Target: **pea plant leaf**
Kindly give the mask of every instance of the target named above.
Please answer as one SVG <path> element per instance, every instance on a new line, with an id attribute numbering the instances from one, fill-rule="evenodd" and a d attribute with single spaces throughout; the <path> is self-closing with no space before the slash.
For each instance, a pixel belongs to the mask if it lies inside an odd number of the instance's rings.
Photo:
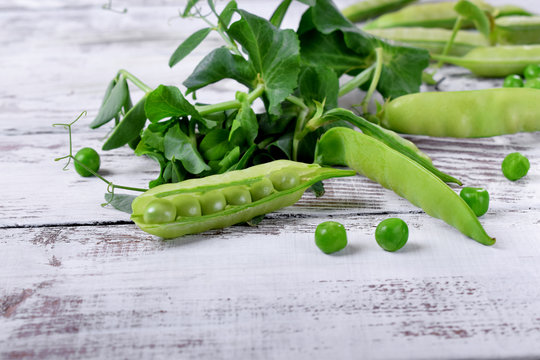
<path id="1" fill-rule="evenodd" d="M 232 38 L 238 42 L 246 53 L 253 68 L 260 76 L 265 85 L 265 94 L 268 100 L 268 111 L 272 114 L 279 114 L 280 110 L 279 106 L 282 101 L 293 92 L 296 87 L 300 61 L 299 50 L 299 43 L 296 33 L 291 30 L 282 30 L 277 28 L 267 20 L 242 10 L 237 10 L 242 18 L 231 25 L 228 31 Z"/>
<path id="2" fill-rule="evenodd" d="M 310 8 L 303 14 L 299 30 L 302 53 L 302 59 L 312 65 L 326 65 L 335 70 L 338 75 L 345 73 L 352 75 L 356 74 L 372 65 L 375 60 L 375 49 L 382 48 L 384 61 L 380 80 L 376 89 L 386 98 L 394 98 L 412 92 L 418 92 L 421 84 L 423 71 L 429 64 L 429 54 L 426 50 L 390 44 L 385 41 L 365 33 L 358 28 L 344 17 L 330 0 L 316 0 L 316 5 Z"/>
<path id="3" fill-rule="evenodd" d="M 231 145 L 229 141 L 229 131 L 226 129 L 218 128 L 212 130 L 204 136 L 199 145 L 199 150 L 205 160 L 212 161 L 222 159 L 225 155 L 230 149 Z"/>
<path id="4" fill-rule="evenodd" d="M 145 104 L 145 111 L 149 120 L 154 123 L 165 118 L 176 117 L 191 116 L 193 119 L 202 121 L 202 118 L 194 106 L 186 100 L 177 87 L 161 85 L 146 96 L 147 98 Z"/>
<path id="5" fill-rule="evenodd" d="M 236 98 L 241 101 L 241 106 L 237 114 L 232 123 L 229 137 L 229 141 L 237 145 L 246 144 L 249 146 L 253 144 L 258 132 L 258 124 L 256 116 L 247 98 L 247 94 L 243 93 L 239 93 Z"/>
<path id="6" fill-rule="evenodd" d="M 128 111 L 121 121 L 115 128 L 103 146 L 103 150 L 109 150 L 121 147 L 122 146 L 137 138 L 140 134 L 146 122 L 145 104 L 146 96 L 144 96 L 137 104 Z"/>
<path id="7" fill-rule="evenodd" d="M 298 88 L 301 96 L 307 104 L 314 105 L 313 101 L 315 101 L 326 104 L 329 109 L 334 108 L 338 106 L 338 102 L 339 82 L 336 73 L 330 68 L 326 66 L 307 66 L 302 68 L 298 81 Z"/>
<path id="8" fill-rule="evenodd" d="M 90 125 L 91 128 L 95 129 L 105 124 L 117 116 L 127 101 L 129 96 L 129 90 L 125 78 L 121 77 L 119 81 L 115 82 L 114 86 L 109 85 L 108 90 L 109 90 L 97 115 Z"/>
<path id="9" fill-rule="evenodd" d="M 182 84 L 187 88 L 187 93 L 190 93 L 208 85 L 227 78 L 233 79 L 251 89 L 255 86 L 257 73 L 248 61 L 241 56 L 233 54 L 226 47 L 221 47 L 214 50 L 202 59 L 193 72 Z"/>
<path id="10" fill-rule="evenodd" d="M 124 194 L 117 194 L 105 193 L 105 201 L 116 209 L 123 212 L 130 214 L 132 213 L 132 209 L 131 205 L 136 196 L 132 195 Z"/>
<path id="11" fill-rule="evenodd" d="M 170 160 L 174 159 L 179 160 L 187 171 L 192 174 L 198 174 L 206 170 L 210 170 L 210 168 L 204 161 L 196 147 L 189 138 L 180 128 L 179 123 L 169 129 L 165 135 L 164 140 L 164 154 L 166 159 Z"/>
<path id="12" fill-rule="evenodd" d="M 470 1 L 466 0 L 459 0 L 454 7 L 455 11 L 464 18 L 472 21 L 479 32 L 482 33 L 489 41 L 492 30 L 492 23 L 489 18 L 487 13 L 476 5 Z"/>
<path id="13" fill-rule="evenodd" d="M 204 28 L 197 31 L 190 36 L 183 42 L 179 45 L 172 55 L 169 60 L 169 66 L 173 67 L 193 51 L 208 35 L 212 29 L 210 28 Z"/>

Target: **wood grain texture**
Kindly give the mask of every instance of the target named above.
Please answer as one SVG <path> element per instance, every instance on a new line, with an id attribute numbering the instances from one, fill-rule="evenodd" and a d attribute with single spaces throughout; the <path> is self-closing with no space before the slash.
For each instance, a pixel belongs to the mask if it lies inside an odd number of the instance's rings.
<path id="1" fill-rule="evenodd" d="M 198 21 L 181 21 L 175 16 L 183 4 L 166 0 L 114 1 L 115 8 L 129 7 L 125 16 L 101 10 L 104 1 L 0 1 L 0 79 L 0 161 L 3 171 L 0 184 L 0 359 L 115 358 L 248 359 L 393 359 L 540 358 L 540 133 L 520 134 L 482 139 L 461 139 L 406 136 L 431 156 L 437 166 L 464 181 L 467 186 L 485 186 L 491 194 L 491 209 L 481 220 L 489 234 L 499 239 L 494 247 L 482 246 L 369 180 L 359 176 L 326 181 L 326 195 L 318 200 L 309 192 L 296 205 L 268 215 L 258 227 L 237 226 L 165 242 L 138 230 L 127 215 L 101 206 L 106 186 L 97 180 L 78 177 L 72 170 L 65 172 L 53 159 L 66 153 L 68 136 L 63 128 L 52 128 L 51 123 L 71 121 L 84 109 L 89 113 L 74 129 L 74 145 L 100 148 L 109 129 L 89 130 L 88 125 L 95 115 L 108 80 L 122 67 L 134 72 L 150 85 L 182 83 L 202 57 L 220 42 L 215 36 L 172 70 L 167 67 L 168 57 L 183 38 L 202 26 Z M 102 153 L 102 174 L 120 184 L 143 186 L 156 175 L 157 167 L 150 159 L 134 157 L 128 148 Z M 372 239 L 376 224 L 389 216 L 399 216 L 410 225 L 410 243 L 396 254 L 383 252 Z M 345 251 L 329 257 L 314 247 L 312 234 L 318 223 L 331 219 L 342 222 L 348 230 L 349 245 Z M 476 89 L 500 86 L 501 80 L 478 80 L 460 68 L 447 67 L 440 90 Z M 529 176 L 515 183 L 505 180 L 499 166 L 506 153 L 522 151 L 532 161 Z M 213 102 L 231 99 L 237 85 L 226 80 L 198 97 Z M 239 1 L 239 5 L 261 15 L 269 15 L 278 1 Z M 285 24 L 294 27 L 304 6 L 296 2 Z M 346 108 L 358 103 L 361 93 L 355 92 L 340 100 Z M 535 1 L 515 1 L 533 11 L 540 9 Z"/>

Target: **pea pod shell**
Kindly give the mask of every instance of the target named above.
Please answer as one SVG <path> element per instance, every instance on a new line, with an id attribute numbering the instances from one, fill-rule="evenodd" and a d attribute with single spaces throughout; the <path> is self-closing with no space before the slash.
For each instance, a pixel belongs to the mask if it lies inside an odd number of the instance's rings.
<path id="1" fill-rule="evenodd" d="M 496 29 L 497 42 L 501 44 L 509 44 L 513 45 L 524 44 L 540 44 L 540 16 L 509 16 L 497 19 L 495 23 Z"/>
<path id="2" fill-rule="evenodd" d="M 465 138 L 470 137 L 485 137 L 524 132 L 540 131 L 540 112 L 536 106 L 540 101 L 540 93 L 539 89 L 523 88 L 495 88 L 479 90 L 447 92 L 426 92 L 406 95 L 395 99 L 386 104 L 380 117 L 381 125 L 400 133 L 428 135 L 432 136 Z"/>
<path id="3" fill-rule="evenodd" d="M 507 45 L 505 46 L 479 47 L 474 49 L 462 57 L 436 55 L 432 55 L 433 59 L 437 60 L 441 60 L 447 63 L 463 67 L 468 69 L 474 74 L 481 77 L 504 77 L 509 75 L 522 73 L 525 67 L 530 64 L 540 63 L 540 45 Z"/>
<path id="4" fill-rule="evenodd" d="M 400 27 L 395 28 L 375 29 L 365 30 L 371 34 L 386 39 L 413 46 L 423 48 L 434 54 L 441 54 L 452 34 L 451 30 L 437 28 L 429 29 L 421 27 L 412 27 L 408 28 Z M 462 56 L 477 47 L 488 46 L 489 44 L 485 37 L 481 34 L 477 32 L 465 31 L 459 31 L 450 50 L 449 55 Z"/>
<path id="5" fill-rule="evenodd" d="M 444 28 L 451 29 L 454 25 L 458 15 L 454 8 L 457 2 L 452 1 L 443 2 L 416 4 L 408 6 L 398 11 L 383 15 L 371 22 L 365 25 L 364 29 L 374 29 L 398 27 L 415 27 Z M 479 0 L 472 0 L 473 3 L 482 9 L 488 11 L 495 13 L 495 8 L 483 1 Z M 469 21 L 464 21 L 462 27 L 472 27 L 473 23 Z"/>
<path id="6" fill-rule="evenodd" d="M 308 187 L 315 183 L 329 178 L 355 175 L 355 171 L 329 168 L 324 168 L 316 164 L 308 164 L 285 160 L 278 160 L 268 163 L 259 165 L 244 169 L 198 179 L 192 179 L 173 184 L 166 184 L 155 187 L 137 197 L 132 204 L 133 211 L 131 219 L 144 231 L 165 238 L 173 238 L 189 234 L 198 233 L 213 229 L 222 228 L 250 220 L 255 217 L 272 212 L 284 207 L 292 205 L 298 201 Z M 148 203 L 157 198 L 171 198 L 179 194 L 199 194 L 234 186 L 252 184 L 281 169 L 288 169 L 297 173 L 301 179 L 300 184 L 288 190 L 278 191 L 262 199 L 247 204 L 228 207 L 224 210 L 213 214 L 194 217 L 187 217 L 178 219 L 174 222 L 163 224 L 145 224 L 142 215 Z"/>
<path id="7" fill-rule="evenodd" d="M 491 238 L 485 231 L 472 210 L 461 197 L 442 181 L 424 168 L 391 148 L 376 140 L 352 129 L 337 127 L 329 130 L 321 138 L 317 146 L 316 159 L 318 163 L 329 165 L 346 165 L 410 201 L 414 205 L 423 209 L 427 214 L 440 219 L 457 229 L 465 235 L 485 245 L 491 245 L 495 243 L 495 239 Z"/>
<path id="8" fill-rule="evenodd" d="M 364 0 L 352 4 L 342 10 L 342 14 L 351 21 L 356 22 L 364 20 L 392 11 L 399 9 L 418 0 Z"/>

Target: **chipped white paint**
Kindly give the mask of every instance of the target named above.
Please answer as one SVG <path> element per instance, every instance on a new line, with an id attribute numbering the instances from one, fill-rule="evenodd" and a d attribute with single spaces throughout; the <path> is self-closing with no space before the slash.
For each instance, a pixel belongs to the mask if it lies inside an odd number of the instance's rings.
<path id="1" fill-rule="evenodd" d="M 491 192 L 491 209 L 481 220 L 488 232 L 499 240 L 493 248 L 480 245 L 374 183 L 360 177 L 327 181 L 327 194 L 319 200 L 308 194 L 296 205 L 271 215 L 256 228 L 239 226 L 163 242 L 136 229 L 126 215 L 100 206 L 106 186 L 95 179 L 82 179 L 52 159 L 65 153 L 68 139 L 63 129 L 50 127 L 53 122 L 68 122 L 85 109 L 89 115 L 74 130 L 74 145 L 100 147 L 107 130 L 90 131 L 86 126 L 96 113 L 104 88 L 117 69 L 126 67 L 153 86 L 161 83 L 180 84 L 198 62 L 220 39 L 214 38 L 179 66 L 169 70 L 166 60 L 181 40 L 201 24 L 173 18 L 181 5 L 171 1 L 113 2 L 117 8 L 129 7 L 126 16 L 101 10 L 102 1 L 80 1 L 75 5 L 61 1 L 0 1 L 0 79 L 0 161 L 3 171 L 0 188 L 0 359 L 75 358 L 135 358 L 238 359 L 261 358 L 299 359 L 328 358 L 536 358 L 540 357 L 540 132 L 474 140 L 409 137 L 434 158 L 436 165 L 473 186 L 484 186 Z M 156 174 L 151 160 L 132 157 L 128 148 L 103 153 L 103 174 L 119 183 L 142 187 Z M 400 216 L 410 225 L 410 243 L 394 255 L 380 250 L 372 238 L 376 223 L 389 216 Z M 327 257 L 314 246 L 312 235 L 317 224 L 330 218 L 339 220 L 348 228 L 350 244 L 344 252 Z M 532 169 L 526 178 L 513 184 L 502 177 L 498 168 L 505 153 L 521 151 L 531 159 Z M 473 79 L 462 69 L 446 68 L 443 90 L 497 86 L 499 81 Z M 229 81 L 200 96 L 213 101 L 228 100 L 236 88 Z M 277 1 L 240 1 L 240 5 L 262 15 L 270 14 Z M 303 5 L 297 3 L 286 22 L 295 25 Z M 535 1 L 515 1 L 533 10 L 540 9 Z M 358 101 L 355 93 L 342 101 L 346 107 Z"/>

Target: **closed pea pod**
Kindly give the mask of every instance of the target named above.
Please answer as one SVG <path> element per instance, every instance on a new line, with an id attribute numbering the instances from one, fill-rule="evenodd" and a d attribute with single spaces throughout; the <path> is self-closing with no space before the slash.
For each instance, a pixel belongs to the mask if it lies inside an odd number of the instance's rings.
<path id="1" fill-rule="evenodd" d="M 324 168 L 316 164 L 308 164 L 285 160 L 279 160 L 249 168 L 206 177 L 199 179 L 192 179 L 177 183 L 160 185 L 149 190 L 137 197 L 132 204 L 132 220 L 144 231 L 165 238 L 172 238 L 224 227 L 243 222 L 293 204 L 298 201 L 307 188 L 316 183 L 329 178 L 355 175 L 355 171 L 329 168 Z M 186 197 L 197 198 L 201 206 L 201 214 L 192 216 L 190 212 L 186 215 L 171 216 L 155 221 L 144 216 L 148 208 L 157 201 L 171 204 L 173 210 L 176 204 L 186 202 L 178 200 L 181 196 L 185 201 Z M 295 185 L 282 190 L 278 190 L 282 184 L 273 184 L 271 180 L 273 174 L 281 172 L 295 174 L 298 181 Z"/>
<path id="2" fill-rule="evenodd" d="M 396 28 L 372 29 L 366 29 L 367 33 L 386 39 L 409 45 L 426 49 L 432 54 L 441 54 L 452 34 L 452 30 L 437 28 L 409 27 L 411 28 L 400 27 Z M 480 32 L 459 31 L 450 49 L 449 55 L 458 56 L 463 56 L 476 47 L 488 46 L 489 44 L 485 37 Z"/>
<path id="3" fill-rule="evenodd" d="M 353 4 L 343 9 L 342 14 L 351 21 L 356 22 L 371 18 L 375 16 L 399 9 L 418 0 L 364 0 Z"/>
<path id="4" fill-rule="evenodd" d="M 536 105 L 540 100 L 540 93 L 537 89 L 523 88 L 497 88 L 493 89 L 447 92 L 428 92 L 405 95 L 389 102 L 384 108 L 380 116 L 381 125 L 388 128 L 401 133 L 416 134 L 445 137 L 485 137 L 522 132 L 540 131 L 540 114 Z"/>
<path id="5" fill-rule="evenodd" d="M 423 209 L 427 214 L 440 219 L 454 227 L 467 236 L 485 245 L 492 245 L 496 241 L 488 235 L 478 220 L 475 214 L 463 199 L 441 180 L 421 166 L 400 153 L 390 148 L 384 144 L 370 137 L 351 129 L 337 127 L 329 130 L 322 136 L 317 146 L 316 159 L 318 163 L 347 166 L 375 181 L 410 201 L 414 205 Z"/>
<path id="6" fill-rule="evenodd" d="M 450 2 L 427 3 L 419 4 L 414 4 L 406 7 L 398 11 L 383 15 L 371 22 L 365 25 L 364 29 L 375 29 L 397 27 L 415 27 L 444 28 L 451 29 L 455 24 L 458 14 L 454 9 L 457 2 L 452 1 Z M 472 2 L 480 8 L 495 14 L 497 9 L 483 1 L 477 0 L 473 0 Z M 473 23 L 469 21 L 465 21 L 462 26 L 465 27 L 472 27 Z"/>
<path id="7" fill-rule="evenodd" d="M 496 27 L 496 32 L 497 42 L 501 44 L 510 44 L 514 45 L 521 44 L 540 44 L 540 16 L 509 16 L 497 19 L 495 23 Z"/>
<path id="8" fill-rule="evenodd" d="M 506 45 L 508 46 L 479 47 L 472 50 L 462 57 L 433 54 L 432 58 L 436 60 L 441 60 L 447 63 L 466 68 L 479 77 L 503 77 L 514 74 L 522 74 L 527 65 L 532 64 L 540 63 L 540 45 Z"/>

